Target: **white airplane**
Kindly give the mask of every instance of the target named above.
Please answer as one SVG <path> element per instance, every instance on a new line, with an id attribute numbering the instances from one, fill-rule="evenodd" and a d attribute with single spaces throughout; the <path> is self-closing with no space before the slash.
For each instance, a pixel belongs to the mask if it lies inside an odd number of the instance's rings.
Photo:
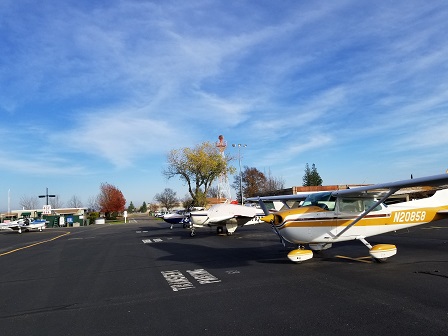
<path id="1" fill-rule="evenodd" d="M 265 215 L 262 208 L 251 205 L 243 205 L 223 203 L 221 204 L 215 204 L 207 210 L 197 211 L 192 211 L 190 214 L 190 224 L 191 236 L 195 236 L 195 229 L 200 228 L 216 226 L 218 235 L 226 231 L 227 235 L 232 235 L 239 226 L 257 224 L 262 223 L 261 218 Z M 301 196 L 297 195 L 291 203 L 291 195 L 281 196 L 274 196 L 264 199 L 265 203 L 264 204 L 265 208 L 269 208 L 269 212 L 274 212 L 286 207 L 286 208 L 290 208 L 299 204 L 300 200 L 304 200 L 309 193 L 303 193 Z M 258 198 L 252 200 L 258 200 Z"/>
<path id="2" fill-rule="evenodd" d="M 0 229 L 3 230 L 9 230 L 16 231 L 19 233 L 21 233 L 25 231 L 29 231 L 36 230 L 41 231 L 45 229 L 46 221 L 44 220 L 36 219 L 31 221 L 29 218 L 22 218 L 17 220 L 6 223 L 4 223 L 0 224 Z"/>
<path id="3" fill-rule="evenodd" d="M 448 189 L 443 189 L 448 187 L 448 174 L 431 176 L 356 188 L 310 194 L 299 208 L 281 211 L 271 215 L 267 209 L 263 210 L 266 215 L 262 220 L 271 224 L 283 243 L 288 242 L 299 246 L 288 254 L 290 261 L 299 262 L 311 259 L 314 251 L 324 250 L 331 247 L 333 243 L 352 240 L 359 240 L 368 248 L 371 256 L 377 261 L 383 261 L 397 253 L 396 245 L 389 244 L 380 244 L 372 246 L 365 240 L 368 237 L 423 224 L 441 219 L 448 218 Z M 387 206 L 383 202 L 400 189 L 420 186 L 436 187 L 438 189 L 433 196 L 427 198 L 394 204 Z M 260 205 L 264 207 L 263 200 L 259 199 Z M 304 244 L 309 244 L 309 249 L 305 249 Z"/>

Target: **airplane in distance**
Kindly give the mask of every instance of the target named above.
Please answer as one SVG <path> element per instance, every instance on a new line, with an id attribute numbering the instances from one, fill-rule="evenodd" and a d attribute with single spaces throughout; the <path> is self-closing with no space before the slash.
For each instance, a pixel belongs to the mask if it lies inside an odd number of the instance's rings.
<path id="1" fill-rule="evenodd" d="M 299 247 L 289 252 L 288 257 L 292 262 L 300 262 L 313 258 L 313 252 L 328 249 L 334 243 L 352 240 L 359 240 L 369 249 L 369 253 L 374 260 L 379 262 L 384 261 L 397 253 L 397 247 L 392 244 L 379 244 L 372 247 L 365 238 L 389 232 L 424 224 L 441 219 L 448 218 L 448 188 L 448 174 L 437 175 L 341 190 L 315 193 L 310 194 L 298 208 L 284 210 L 272 214 L 265 208 L 263 198 L 259 200 L 260 205 L 264 210 L 265 215 L 262 220 L 271 224 L 273 229 L 277 233 L 284 245 L 287 241 Z M 388 205 L 383 204 L 386 200 L 401 189 L 412 187 L 431 187 L 437 190 L 431 197 Z M 306 243 L 310 249 L 304 248 Z"/>
<path id="2" fill-rule="evenodd" d="M 46 222 L 47 221 L 38 219 L 32 220 L 28 218 L 22 218 L 17 220 L 6 223 L 4 223 L 0 224 L 0 229 L 3 230 L 8 230 L 17 231 L 19 234 L 25 231 L 29 231 L 36 230 L 41 231 L 45 228 Z"/>
<path id="3" fill-rule="evenodd" d="M 169 213 L 162 216 L 162 219 L 166 222 L 170 224 L 170 229 L 173 229 L 174 225 L 182 225 L 184 229 L 185 228 L 190 224 L 189 212 L 185 210 L 179 210 L 173 213 Z"/>
<path id="4" fill-rule="evenodd" d="M 182 225 L 183 228 L 186 228 L 190 226 L 190 212 L 193 211 L 199 211 L 205 209 L 202 207 L 194 207 L 188 210 L 178 210 L 174 212 L 165 214 L 161 218 L 166 222 L 170 224 L 170 229 L 173 229 L 174 225 Z"/>
<path id="5" fill-rule="evenodd" d="M 222 203 L 214 205 L 207 210 L 195 211 L 190 212 L 190 235 L 194 237 L 196 228 L 217 227 L 217 233 L 221 234 L 225 232 L 229 236 L 233 234 L 238 227 L 245 225 L 252 225 L 262 223 L 261 218 L 265 215 L 262 209 L 254 205 L 243 205 L 228 203 Z M 265 200 L 264 206 L 269 209 L 268 212 L 275 212 L 283 208 L 290 208 L 299 205 L 306 197 L 310 193 L 301 193 L 300 195 L 296 195 L 292 201 L 290 195 L 282 196 L 272 196 Z"/>

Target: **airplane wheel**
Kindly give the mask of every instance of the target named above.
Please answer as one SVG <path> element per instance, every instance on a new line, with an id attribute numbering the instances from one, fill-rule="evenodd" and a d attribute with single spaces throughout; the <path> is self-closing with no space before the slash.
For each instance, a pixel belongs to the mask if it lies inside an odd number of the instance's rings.
<path id="1" fill-rule="evenodd" d="M 217 226 L 217 232 L 218 234 L 222 234 L 224 230 L 223 227 L 219 226 L 218 228 Z"/>
<path id="2" fill-rule="evenodd" d="M 388 258 L 373 258 L 374 261 L 378 263 L 383 263 L 387 262 Z"/>
<path id="3" fill-rule="evenodd" d="M 227 232 L 227 235 L 230 236 L 234 233 L 231 232 Z"/>
<path id="4" fill-rule="evenodd" d="M 170 227 L 171 231 L 173 229 L 173 225 L 171 225 Z"/>

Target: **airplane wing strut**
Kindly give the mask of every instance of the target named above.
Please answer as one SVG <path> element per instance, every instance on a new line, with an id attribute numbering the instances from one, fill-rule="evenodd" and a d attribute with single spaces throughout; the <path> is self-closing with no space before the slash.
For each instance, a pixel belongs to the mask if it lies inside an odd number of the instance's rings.
<path id="1" fill-rule="evenodd" d="M 362 213 L 351 223 L 335 236 L 335 239 L 339 237 L 347 231 L 362 219 L 376 207 L 383 202 L 389 197 L 400 189 L 401 188 L 391 188 L 388 193 L 387 193 L 380 199 L 375 202 L 375 203 Z"/>

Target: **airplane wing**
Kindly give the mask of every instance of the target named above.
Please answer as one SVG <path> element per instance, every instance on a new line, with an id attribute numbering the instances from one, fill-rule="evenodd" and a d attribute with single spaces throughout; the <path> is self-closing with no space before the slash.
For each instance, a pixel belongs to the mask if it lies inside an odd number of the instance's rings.
<path id="1" fill-rule="evenodd" d="M 374 203 L 370 208 L 359 214 L 356 219 L 337 234 L 337 238 L 355 225 L 378 205 L 402 188 L 415 187 L 419 186 L 422 187 L 426 186 L 431 187 L 436 187 L 439 189 L 448 188 L 448 174 L 440 174 L 438 175 L 430 176 L 419 178 L 399 181 L 379 184 L 374 185 L 334 191 L 332 193 L 333 196 L 340 196 L 346 195 L 351 196 L 351 195 L 359 197 L 364 194 L 373 192 L 379 196 L 382 197 Z"/>
<path id="2" fill-rule="evenodd" d="M 448 188 L 448 174 L 444 173 L 446 174 L 442 174 L 418 178 L 398 181 L 378 184 L 368 186 L 358 187 L 350 189 L 337 190 L 332 192 L 332 196 L 347 195 L 354 195 L 361 196 L 367 193 L 371 194 L 372 193 L 379 195 L 388 193 L 394 189 L 393 193 L 403 188 L 416 187 L 436 187 L 440 189 Z"/>
<path id="3" fill-rule="evenodd" d="M 256 197 L 246 198 L 245 200 L 250 202 L 267 201 L 272 201 L 279 200 L 277 201 L 297 200 L 302 200 L 306 199 L 307 196 L 312 193 L 317 193 L 315 192 L 300 192 L 302 193 L 287 195 L 267 196 Z"/>

